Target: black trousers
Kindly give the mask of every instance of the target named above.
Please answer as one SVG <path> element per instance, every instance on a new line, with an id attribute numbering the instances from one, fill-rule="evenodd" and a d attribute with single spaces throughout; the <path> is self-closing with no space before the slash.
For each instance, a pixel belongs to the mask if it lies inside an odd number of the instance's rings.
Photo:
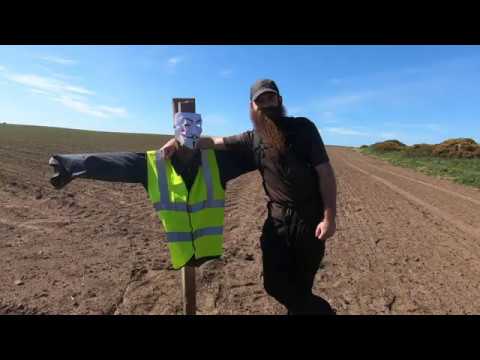
<path id="1" fill-rule="evenodd" d="M 315 237 L 315 230 L 318 223 L 304 220 L 293 208 L 278 208 L 273 211 L 269 211 L 269 216 L 264 224 L 261 239 L 261 243 L 263 262 L 263 272 L 264 286 L 267 293 L 287 308 L 288 314 L 313 314 L 334 315 L 335 312 L 327 301 L 320 297 L 313 294 L 312 290 L 314 279 L 325 253 L 325 243 Z"/>

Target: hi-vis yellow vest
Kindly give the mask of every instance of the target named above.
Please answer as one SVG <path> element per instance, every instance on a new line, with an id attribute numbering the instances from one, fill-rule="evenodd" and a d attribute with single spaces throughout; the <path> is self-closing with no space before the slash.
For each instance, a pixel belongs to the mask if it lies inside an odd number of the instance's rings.
<path id="1" fill-rule="evenodd" d="M 201 158 L 202 162 L 189 193 L 181 176 L 177 174 L 170 161 L 161 159 L 159 151 L 147 151 L 148 185 L 148 195 L 163 225 L 166 235 L 172 263 L 174 269 L 181 269 L 192 257 L 198 258 L 222 256 L 223 250 L 224 202 L 225 196 L 224 190 L 221 184 L 219 171 L 214 150 L 201 150 Z"/>

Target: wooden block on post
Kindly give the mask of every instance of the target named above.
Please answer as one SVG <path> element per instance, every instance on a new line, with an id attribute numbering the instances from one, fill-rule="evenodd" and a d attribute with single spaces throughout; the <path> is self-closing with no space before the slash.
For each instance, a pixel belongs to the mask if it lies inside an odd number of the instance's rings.
<path id="1" fill-rule="evenodd" d="M 173 115 L 174 117 L 177 112 L 189 112 L 194 113 L 195 111 L 195 99 L 193 98 L 174 98 L 173 101 Z"/>
<path id="2" fill-rule="evenodd" d="M 186 265 L 188 266 L 183 267 L 181 271 L 182 281 L 182 285 L 183 307 L 185 315 L 196 315 L 196 278 L 195 267 Z M 173 117 L 178 112 L 195 112 L 195 98 L 173 98 Z"/>

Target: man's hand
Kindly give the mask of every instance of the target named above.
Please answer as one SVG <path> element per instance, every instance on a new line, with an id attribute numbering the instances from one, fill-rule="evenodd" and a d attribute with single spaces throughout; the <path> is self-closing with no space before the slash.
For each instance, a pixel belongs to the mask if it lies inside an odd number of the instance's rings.
<path id="1" fill-rule="evenodd" d="M 315 168 L 317 172 L 319 181 L 321 197 L 324 204 L 324 212 L 323 221 L 319 223 L 316 229 L 315 234 L 316 237 L 323 241 L 327 240 L 329 237 L 333 236 L 336 230 L 336 224 L 335 220 L 336 216 L 336 196 L 337 192 L 336 187 L 336 181 L 334 173 L 330 163 L 328 162 L 317 165 Z"/>
<path id="2" fill-rule="evenodd" d="M 172 138 L 166 142 L 160 149 L 160 153 L 162 157 L 162 159 L 170 159 L 173 155 L 178 150 L 178 146 L 176 138 Z"/>
<path id="3" fill-rule="evenodd" d="M 55 174 L 50 178 L 50 182 L 57 190 L 61 189 L 67 185 L 71 180 L 72 182 L 72 177 L 67 173 L 61 164 L 56 160 L 52 157 L 49 160 L 49 165 L 53 167 Z"/>
<path id="4" fill-rule="evenodd" d="M 316 229 L 315 234 L 315 235 L 319 240 L 324 241 L 335 234 L 336 230 L 336 224 L 335 220 L 331 221 L 324 219 L 323 221 L 319 223 Z"/>
<path id="5" fill-rule="evenodd" d="M 212 149 L 217 150 L 225 150 L 227 149 L 225 145 L 222 137 L 200 137 L 197 143 L 196 148 L 202 150 Z M 163 159 L 170 159 L 173 155 L 179 148 L 179 145 L 175 138 L 172 138 L 160 148 L 160 152 Z"/>
<path id="6" fill-rule="evenodd" d="M 163 159 L 170 159 L 173 155 L 178 149 L 178 147 L 177 142 L 175 138 L 172 138 L 165 144 L 160 148 L 160 151 Z"/>

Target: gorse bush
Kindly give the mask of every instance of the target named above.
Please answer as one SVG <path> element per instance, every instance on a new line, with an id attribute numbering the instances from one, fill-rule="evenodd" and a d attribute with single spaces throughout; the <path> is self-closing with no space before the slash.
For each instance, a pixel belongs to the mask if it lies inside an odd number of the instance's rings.
<path id="1" fill-rule="evenodd" d="M 382 152 L 395 151 L 399 151 L 403 150 L 406 146 L 406 145 L 397 140 L 387 140 L 387 141 L 376 143 L 370 146 L 374 149 L 373 150 Z"/>
<path id="2" fill-rule="evenodd" d="M 469 158 L 480 157 L 480 147 L 473 139 L 465 138 L 459 138 L 455 139 L 449 139 L 439 144 L 433 146 L 432 156 L 435 156 L 447 158 Z"/>
<path id="3" fill-rule="evenodd" d="M 397 140 L 389 140 L 373 144 L 369 146 L 363 145 L 360 149 L 368 149 L 374 152 L 382 153 L 395 151 L 400 152 L 409 157 L 428 157 L 468 159 L 475 158 L 480 158 L 480 145 L 476 143 L 473 139 L 465 138 L 459 138 L 455 139 L 448 139 L 439 144 L 416 144 L 412 146 L 408 146 Z"/>

